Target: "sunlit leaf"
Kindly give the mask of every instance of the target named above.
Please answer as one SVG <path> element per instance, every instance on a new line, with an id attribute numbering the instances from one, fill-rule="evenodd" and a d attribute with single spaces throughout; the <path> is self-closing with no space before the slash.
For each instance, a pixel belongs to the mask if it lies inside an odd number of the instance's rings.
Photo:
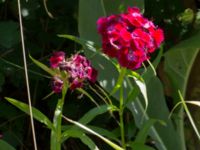
<path id="1" fill-rule="evenodd" d="M 66 130 L 62 136 L 64 137 L 62 138 L 67 138 L 71 137 L 74 138 L 78 138 L 86 145 L 91 149 L 89 150 L 99 150 L 99 149 L 96 144 L 92 141 L 92 139 L 88 137 L 85 133 L 79 130 L 75 129 L 68 129 L 70 130 Z"/>
<path id="2" fill-rule="evenodd" d="M 108 105 L 101 105 L 101 106 L 94 108 L 87 112 L 79 121 L 79 122 L 83 124 L 87 124 L 91 121 L 97 116 L 107 112 L 111 110 L 113 110 L 117 109 L 112 106 Z"/>
<path id="3" fill-rule="evenodd" d="M 53 124 L 52 123 L 44 114 L 37 109 L 33 107 L 32 106 L 32 110 L 34 119 L 35 119 L 42 123 L 46 125 L 49 129 L 54 130 Z M 22 111 L 29 115 L 30 111 L 29 113 L 29 107 L 28 105 L 24 103 L 19 101 L 20 100 L 14 100 L 16 99 L 6 97 L 5 99 L 10 103 L 18 108 Z"/>
<path id="4" fill-rule="evenodd" d="M 63 117 L 64 119 L 73 124 L 84 130 L 85 130 L 91 134 L 92 134 L 96 136 L 112 147 L 116 150 L 125 150 L 108 139 L 95 132 L 89 128 L 82 124 L 78 122 L 72 120 L 64 116 Z"/>

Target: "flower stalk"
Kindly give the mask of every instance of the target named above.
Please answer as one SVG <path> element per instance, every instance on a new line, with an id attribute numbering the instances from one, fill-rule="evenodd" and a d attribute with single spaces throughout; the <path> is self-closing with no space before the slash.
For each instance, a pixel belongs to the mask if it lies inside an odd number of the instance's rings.
<path id="1" fill-rule="evenodd" d="M 124 121 L 123 116 L 124 110 L 123 103 L 124 105 L 123 91 L 123 86 L 121 86 L 120 91 L 120 105 L 119 110 L 120 124 L 121 139 L 121 142 L 122 146 L 125 150 L 126 146 L 125 140 L 124 127 Z"/>
<path id="2" fill-rule="evenodd" d="M 65 82 L 62 90 L 62 96 L 58 101 L 54 114 L 53 123 L 53 125 L 55 129 L 56 130 L 52 130 L 51 133 L 51 147 L 50 145 L 51 150 L 61 150 L 61 133 L 62 117 L 62 112 L 65 98 L 68 88 L 68 84 L 66 83 Z"/>
<path id="3" fill-rule="evenodd" d="M 120 93 L 119 106 L 119 111 L 120 125 L 121 139 L 121 143 L 123 148 L 126 149 L 125 135 L 124 130 L 124 121 L 123 117 L 124 111 L 124 97 L 123 88 L 123 84 L 124 78 L 126 74 L 126 68 L 121 68 L 120 70 L 119 81 L 120 86 L 121 84 L 119 91 L 120 89 Z"/>

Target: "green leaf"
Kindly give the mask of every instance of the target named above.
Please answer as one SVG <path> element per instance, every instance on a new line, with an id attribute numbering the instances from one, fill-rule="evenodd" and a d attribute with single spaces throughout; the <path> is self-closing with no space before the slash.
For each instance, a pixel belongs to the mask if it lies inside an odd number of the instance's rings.
<path id="1" fill-rule="evenodd" d="M 134 116 L 137 125 L 140 129 L 143 125 L 144 127 L 145 122 L 149 120 L 151 118 L 155 118 L 159 120 L 163 120 L 166 124 L 166 126 L 164 127 L 159 125 L 157 126 L 153 126 L 150 128 L 150 132 L 149 132 L 151 136 L 156 142 L 156 146 L 160 149 L 169 149 L 166 147 L 170 147 L 172 148 L 173 146 L 177 148 L 180 147 L 180 141 L 177 140 L 177 136 L 171 120 L 168 119 L 169 111 L 166 104 L 165 99 L 163 96 L 163 88 L 159 80 L 155 76 L 154 72 L 151 67 L 147 67 L 146 73 L 145 71 L 142 76 L 145 81 L 146 84 L 147 82 L 147 96 L 148 94 L 149 105 L 147 113 L 145 113 L 145 109 L 142 103 L 140 102 L 144 99 L 141 97 L 137 97 L 138 94 L 140 90 L 137 88 L 133 88 L 133 89 L 129 94 L 127 101 L 128 101 L 127 106 L 130 109 Z M 158 64 L 162 56 L 162 50 L 161 50 L 158 55 L 156 59 L 153 63 L 153 65 L 155 68 Z M 165 135 L 169 136 L 173 134 L 172 138 L 171 136 L 168 141 L 164 138 L 168 138 Z M 158 113 L 157 110 L 161 110 L 159 109 L 163 110 Z M 131 101 L 131 99 L 135 99 L 135 101 Z"/>
<path id="2" fill-rule="evenodd" d="M 37 109 L 33 107 L 32 106 L 33 115 L 34 119 L 35 119 L 42 123 L 46 125 L 49 129 L 54 130 L 53 124 L 51 122 L 44 114 Z M 18 108 L 22 111 L 26 113 L 27 114 L 31 113 L 29 111 L 29 107 L 28 105 L 24 103 L 19 101 L 20 100 L 14 100 L 16 99 L 6 97 L 5 99 L 10 103 Z"/>
<path id="3" fill-rule="evenodd" d="M 116 109 L 112 106 L 108 105 L 101 105 L 101 106 L 94 108 L 87 112 L 79 121 L 79 122 L 83 124 L 87 124 L 92 121 L 95 117 L 111 110 L 115 110 Z"/>
<path id="4" fill-rule="evenodd" d="M 144 80 L 140 75 L 133 71 L 132 72 L 131 77 L 133 78 L 140 91 L 143 96 L 145 103 L 145 110 L 144 112 L 145 114 L 148 107 L 148 98 L 147 93 L 146 84 Z M 134 90 L 133 90 L 134 92 L 136 91 Z"/>
<path id="5" fill-rule="evenodd" d="M 15 148 L 13 147 L 5 141 L 4 140 L 0 140 L 0 149 L 5 150 L 15 150 Z"/>
<path id="6" fill-rule="evenodd" d="M 78 37 L 71 35 L 63 34 L 59 34 L 58 37 L 69 39 L 78 43 L 82 45 L 86 45 L 87 40 L 82 39 Z"/>
<path id="7" fill-rule="evenodd" d="M 199 32 L 187 39 L 181 42 L 177 45 L 171 48 L 165 55 L 165 67 L 164 69 L 168 76 L 170 80 L 171 87 L 172 87 L 171 92 L 174 99 L 174 103 L 176 103 L 179 98 L 177 91 L 180 90 L 183 97 L 184 98 L 186 94 L 186 90 L 191 70 L 198 53 L 199 53 L 200 45 L 199 38 L 200 40 L 200 32 Z M 182 107 L 178 113 L 179 119 L 174 118 L 176 123 L 179 128 L 178 129 L 182 142 L 183 147 L 185 146 L 184 129 L 184 114 L 183 109 Z"/>
<path id="8" fill-rule="evenodd" d="M 143 118 L 140 117 L 144 114 L 144 108 L 140 101 L 142 100 L 138 98 L 128 106 L 134 115 L 136 122 L 137 126 L 141 127 L 143 124 L 151 118 L 155 118 L 155 119 L 164 121 L 166 125 L 166 126 L 160 125 L 162 124 L 157 124 L 156 126 L 152 126 L 149 133 L 151 137 L 155 140 L 156 147 L 160 150 L 165 150 L 172 149 L 176 148 L 178 150 L 182 150 L 180 139 L 178 133 L 175 129 L 172 122 L 168 117 L 169 116 L 169 112 L 165 99 L 162 85 L 160 81 L 157 77 L 153 77 L 147 84 L 147 91 L 148 95 L 149 103 L 148 109 Z"/>
<path id="9" fill-rule="evenodd" d="M 90 110 L 80 119 L 79 120 L 80 123 L 85 125 L 92 121 L 93 119 L 99 115 L 100 115 L 107 112 L 111 110 L 113 110 L 117 109 L 113 107 L 115 106 L 106 105 L 103 105 L 99 106 Z M 65 141 L 66 140 L 66 136 L 63 136 L 69 131 L 67 130 L 63 132 L 62 135 L 62 141 Z M 73 129 L 77 127 L 75 127 L 70 128 Z"/>
<path id="10" fill-rule="evenodd" d="M 199 51 L 200 45 L 199 38 L 200 40 L 200 32 L 196 34 L 188 39 L 183 41 L 177 45 L 171 48 L 165 55 L 165 68 L 164 68 L 171 80 L 173 85 L 174 89 L 173 93 L 177 93 L 177 90 L 180 90 L 184 98 L 185 95 L 187 84 L 191 69 L 195 59 Z M 178 98 L 178 94 L 176 94 L 175 98 Z"/>
<path id="11" fill-rule="evenodd" d="M 89 128 L 103 136 L 107 137 L 108 138 L 117 142 L 119 142 L 119 140 L 115 134 L 103 128 L 102 128 L 95 126 L 88 125 Z"/>
<path id="12" fill-rule="evenodd" d="M 6 48 L 10 48 L 14 45 L 18 43 L 19 43 L 20 40 L 19 27 L 18 23 L 11 21 L 7 21 L 9 22 L 0 22 L 0 45 L 4 46 Z"/>
<path id="13" fill-rule="evenodd" d="M 200 134 L 196 126 L 194 121 L 188 108 L 183 97 L 182 96 L 180 90 L 179 92 L 179 96 L 184 108 L 186 113 L 188 117 L 195 132 L 199 140 L 200 140 Z"/>
<path id="14" fill-rule="evenodd" d="M 91 134 L 95 135 L 96 136 L 112 147 L 116 150 L 125 150 L 108 139 L 102 136 L 89 128 L 82 124 L 78 122 L 72 120 L 64 116 L 63 117 L 64 119 L 73 124 L 86 131 L 90 133 Z"/>
<path id="15" fill-rule="evenodd" d="M 155 122 L 156 122 L 158 121 L 154 119 L 150 119 L 146 122 L 145 122 L 143 126 L 140 130 L 136 137 L 135 141 L 133 142 L 138 142 L 144 144 L 146 141 L 146 139 L 149 133 L 149 129 L 152 127 Z"/>
<path id="16" fill-rule="evenodd" d="M 38 61 L 29 55 L 30 58 L 35 64 L 48 73 L 52 76 L 53 76 L 57 73 L 55 72 L 51 69 L 42 63 Z"/>
<path id="17" fill-rule="evenodd" d="M 88 137 L 85 133 L 81 131 L 76 129 L 74 130 L 75 129 L 71 129 L 66 131 L 65 132 L 63 135 L 64 138 L 68 138 L 72 137 L 74 138 L 78 138 L 86 145 L 91 149 L 89 150 L 99 150 L 99 149 L 96 145 L 92 140 L 92 139 Z"/>
<path id="18" fill-rule="evenodd" d="M 136 142 L 132 142 L 130 143 L 129 143 L 131 148 L 133 149 L 131 150 L 155 150 L 155 149 L 149 146 L 145 145 L 141 143 Z"/>

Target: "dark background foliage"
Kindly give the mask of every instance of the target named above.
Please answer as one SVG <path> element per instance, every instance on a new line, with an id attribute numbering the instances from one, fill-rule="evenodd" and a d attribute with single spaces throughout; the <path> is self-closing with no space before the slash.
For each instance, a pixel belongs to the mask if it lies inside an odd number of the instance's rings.
<path id="1" fill-rule="evenodd" d="M 3 100 L 6 95 L 26 102 L 27 98 L 24 76 L 22 53 L 20 39 L 17 6 L 17 0 L 2 0 L 0 3 L 0 132 L 3 136 L 3 139 L 18 149 L 23 149 L 25 150 L 32 149 L 32 137 L 29 122 L 29 117 Z M 41 0 L 28 1 L 22 0 L 22 7 L 25 41 L 27 53 L 31 54 L 31 55 L 44 63 L 48 64 L 48 58 L 53 51 L 62 50 L 66 52 L 68 56 L 79 51 L 80 46 L 68 40 L 57 37 L 57 34 L 69 34 L 79 36 L 78 31 L 78 0 L 69 1 L 63 0 L 48 0 L 47 6 L 49 11 L 53 15 L 53 19 L 49 17 Z M 200 1 L 186 0 L 182 1 L 156 0 L 145 0 L 145 16 L 152 19 L 164 29 L 166 37 L 165 51 L 173 45 L 190 36 L 196 29 L 193 21 L 187 23 L 177 18 L 187 8 L 192 8 L 195 13 L 200 6 Z M 29 72 L 30 78 L 30 82 L 33 105 L 51 118 L 53 113 L 56 102 L 58 96 L 54 95 L 46 100 L 41 99 L 52 91 L 48 78 L 42 76 L 46 74 L 39 69 L 29 60 L 28 66 L 31 71 Z M 64 109 L 64 113 L 76 120 L 94 105 L 78 92 L 69 92 Z M 36 133 L 39 149 L 49 149 L 49 138 L 50 134 L 49 130 L 39 124 L 41 123 L 36 122 Z M 199 97 L 199 85 L 197 85 L 199 71 L 197 71 L 197 68 L 193 67 L 192 76 L 190 80 L 189 89 L 187 94 L 188 98 Z M 114 121 L 110 118 L 105 119 L 105 117 L 101 116 L 94 121 L 93 124 L 97 124 L 105 128 L 110 129 L 115 125 Z M 70 139 L 63 145 L 68 149 L 79 150 L 88 149 L 77 140 Z M 193 133 L 188 125 L 186 137 L 189 143 L 196 143 L 196 141 L 190 138 Z M 170 89 L 166 89 L 165 95 L 169 97 L 169 107 L 174 105 L 170 98 Z M 167 84 L 161 66 L 159 72 L 160 77 L 166 85 Z M 101 141 L 96 140 L 98 145 L 104 149 L 110 149 L 106 147 L 103 147 Z M 193 110 L 198 121 L 197 110 Z M 188 145 L 188 149 L 196 149 L 193 147 Z M 197 60 L 194 64 L 200 64 Z M 40 75 L 36 74 L 36 72 L 42 74 Z"/>

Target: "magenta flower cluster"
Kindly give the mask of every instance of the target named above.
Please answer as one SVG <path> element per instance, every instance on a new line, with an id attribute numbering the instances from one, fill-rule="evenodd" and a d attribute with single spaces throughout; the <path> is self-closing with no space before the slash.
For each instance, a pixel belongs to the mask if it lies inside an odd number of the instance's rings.
<path id="1" fill-rule="evenodd" d="M 85 57 L 78 54 L 73 55 L 71 58 L 66 59 L 65 57 L 65 53 L 61 51 L 57 52 L 54 52 L 50 59 L 50 64 L 51 68 L 56 69 L 58 69 L 65 72 L 67 81 L 70 85 L 70 89 L 72 90 L 82 87 L 85 81 L 89 81 L 93 83 L 96 81 L 97 76 L 97 72 L 91 65 L 90 61 L 85 58 Z M 63 83 L 64 85 L 63 77 L 60 76 L 62 75 L 57 75 L 52 78 L 52 88 L 55 93 L 59 93 L 62 91 Z"/>
<path id="2" fill-rule="evenodd" d="M 154 23 L 143 16 L 138 8 L 134 7 L 133 8 L 129 7 L 127 12 L 117 15 L 113 15 L 106 17 L 102 17 L 98 19 L 97 23 L 98 33 L 101 34 L 102 40 L 102 46 L 103 52 L 112 58 L 116 58 L 121 66 L 133 70 L 139 68 L 144 61 L 150 58 L 150 53 L 154 52 L 160 45 L 163 42 L 164 38 L 163 30 L 155 26 Z"/>

